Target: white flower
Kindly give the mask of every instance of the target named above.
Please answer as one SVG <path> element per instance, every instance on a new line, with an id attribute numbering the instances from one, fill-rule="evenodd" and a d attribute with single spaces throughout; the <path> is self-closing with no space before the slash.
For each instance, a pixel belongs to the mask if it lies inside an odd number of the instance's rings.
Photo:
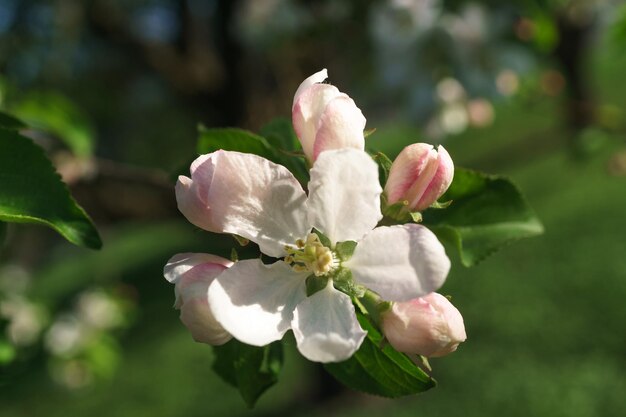
<path id="1" fill-rule="evenodd" d="M 181 177 L 177 189 L 180 210 L 195 224 L 212 225 L 208 230 L 236 234 L 255 242 L 266 255 L 283 259 L 267 265 L 259 259 L 241 260 L 218 275 L 208 288 L 208 303 L 215 319 L 235 338 L 250 345 L 263 346 L 280 339 L 289 329 L 293 330 L 300 352 L 311 361 L 334 362 L 347 359 L 358 349 L 366 334 L 359 326 L 351 298 L 334 287 L 335 272 L 349 269 L 355 282 L 377 292 L 386 300 L 403 301 L 425 295 L 440 287 L 446 277 L 450 263 L 441 244 L 427 228 L 414 224 L 374 228 L 382 217 L 380 209 L 380 188 L 377 166 L 365 152 L 353 149 L 322 151 L 312 169 L 308 197 L 298 182 L 287 169 L 256 155 L 222 151 L 199 157 L 192 165 L 191 178 Z M 338 242 L 358 241 L 351 259 L 343 262 L 336 251 Z M 306 279 L 312 275 L 328 281 L 323 289 L 307 297 Z M 331 242 L 325 247 L 311 229 L 318 229 Z"/>

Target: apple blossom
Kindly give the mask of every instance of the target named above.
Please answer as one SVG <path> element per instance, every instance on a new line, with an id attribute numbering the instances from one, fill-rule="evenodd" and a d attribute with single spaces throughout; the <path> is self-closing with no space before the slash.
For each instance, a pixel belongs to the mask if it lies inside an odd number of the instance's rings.
<path id="1" fill-rule="evenodd" d="M 394 303 L 393 307 L 382 315 L 382 330 L 389 343 L 398 351 L 413 354 L 418 354 L 429 357 L 440 357 L 455 351 L 460 343 L 466 340 L 466 335 L 462 315 L 449 301 L 446 297 L 434 292 L 425 296 L 407 301 Z"/>
<path id="2" fill-rule="evenodd" d="M 195 341 L 215 345 L 221 345 L 231 339 L 231 335 L 216 321 L 209 307 L 207 294 L 209 285 L 216 277 L 233 264 L 231 261 L 217 256 L 199 253 L 182 253 L 171 258 L 164 268 L 164 276 L 170 282 L 175 284 L 175 308 L 180 309 L 180 318 L 183 323 L 190 331 Z"/>
<path id="3" fill-rule="evenodd" d="M 326 150 L 346 148 L 346 147 L 364 150 L 364 131 L 366 120 L 361 111 L 350 97 L 331 85 L 322 83 L 327 77 L 327 70 L 323 69 L 304 80 L 295 93 L 292 108 L 292 118 L 294 129 L 301 144 L 305 155 L 312 164 L 322 152 Z"/>
<path id="4" fill-rule="evenodd" d="M 424 210 L 434 203 L 448 188 L 452 181 L 454 173 L 454 165 L 447 151 L 440 145 L 436 151 L 432 145 L 422 143 L 415 143 L 404 148 L 392 164 L 384 191 L 389 205 L 402 201 L 408 201 L 407 208 L 412 211 L 420 211 Z"/>
<path id="5" fill-rule="evenodd" d="M 191 166 L 192 179 L 179 177 L 179 183 L 198 183 L 191 187 L 176 188 L 180 208 L 190 221 L 210 225 L 208 230 L 236 234 L 257 243 L 264 254 L 280 259 L 268 265 L 257 259 L 240 260 L 219 274 L 209 286 L 208 301 L 212 314 L 220 325 L 235 338 L 250 345 L 263 346 L 281 338 L 292 328 L 300 352 L 311 361 L 332 362 L 346 360 L 357 350 L 366 334 L 358 323 L 350 295 L 335 288 L 348 281 L 356 286 L 366 286 L 387 300 L 404 301 L 430 293 L 441 286 L 448 273 L 450 262 L 436 236 L 424 226 L 413 224 L 374 228 L 382 217 L 380 209 L 380 189 L 377 166 L 365 152 L 349 148 L 322 152 L 311 170 L 308 196 L 291 173 L 285 168 L 256 155 L 225 151 L 219 151 L 199 157 Z M 204 205 L 203 212 L 180 203 L 198 198 Z M 307 281 L 322 283 L 319 291 L 307 295 Z M 341 249 L 347 246 L 353 249 L 350 257 Z"/>

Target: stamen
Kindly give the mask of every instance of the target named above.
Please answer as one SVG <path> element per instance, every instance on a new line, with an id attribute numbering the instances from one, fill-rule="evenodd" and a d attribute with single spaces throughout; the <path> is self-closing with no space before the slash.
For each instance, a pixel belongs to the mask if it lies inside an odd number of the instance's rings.
<path id="1" fill-rule="evenodd" d="M 306 238 L 306 240 L 298 239 L 296 242 L 297 249 L 293 247 L 286 247 L 287 256 L 283 260 L 288 264 L 297 272 L 302 272 L 309 271 L 317 276 L 321 276 L 325 275 L 338 266 L 339 262 L 330 248 L 324 246 L 321 242 L 317 234 L 311 233 Z"/>

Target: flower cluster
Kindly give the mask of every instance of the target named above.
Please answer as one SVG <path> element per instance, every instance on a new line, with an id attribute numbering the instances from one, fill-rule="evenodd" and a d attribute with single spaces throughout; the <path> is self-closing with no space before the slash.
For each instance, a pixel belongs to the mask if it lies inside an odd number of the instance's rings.
<path id="1" fill-rule="evenodd" d="M 359 324 L 353 302 L 367 293 L 375 294 L 389 308 L 380 315 L 380 326 L 391 344 L 400 351 L 428 356 L 440 356 L 454 350 L 465 338 L 462 317 L 446 298 L 434 293 L 445 281 L 451 264 L 443 247 L 429 228 L 419 224 L 380 225 L 386 206 L 402 204 L 407 211 L 421 211 L 434 204 L 452 182 L 453 163 L 444 148 L 416 143 L 404 149 L 393 164 L 383 191 L 378 179 L 378 166 L 364 150 L 365 119 L 353 100 L 333 86 L 323 83 L 328 74 L 323 70 L 306 79 L 296 91 L 292 111 L 293 125 L 311 167 L 307 193 L 289 170 L 257 155 L 221 150 L 199 157 L 191 164 L 191 177 L 180 176 L 176 186 L 177 206 L 191 223 L 210 232 L 234 234 L 256 243 L 263 254 L 276 259 L 267 264 L 258 258 L 234 262 L 212 255 L 193 253 L 179 254 L 170 259 L 164 269 L 165 279 L 175 284 L 176 306 L 181 312 L 181 319 L 196 341 L 217 345 L 225 343 L 232 337 L 249 345 L 262 346 L 281 339 L 287 331 L 292 330 L 299 350 L 309 360 L 320 362 L 337 362 L 352 357 L 367 334 Z"/>

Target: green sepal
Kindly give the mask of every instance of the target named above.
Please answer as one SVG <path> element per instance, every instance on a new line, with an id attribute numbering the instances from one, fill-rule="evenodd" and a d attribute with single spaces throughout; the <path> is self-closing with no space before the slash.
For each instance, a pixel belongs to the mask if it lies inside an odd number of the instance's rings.
<path id="1" fill-rule="evenodd" d="M 363 330 L 367 331 L 367 335 L 358 351 L 352 357 L 345 361 L 337 363 L 328 363 L 324 365 L 325 369 L 339 381 L 352 389 L 370 394 L 393 398 L 419 393 L 428 390 L 436 385 L 436 381 L 417 365 L 411 361 L 408 356 L 393 349 L 389 344 L 384 342 L 384 338 L 380 331 L 371 323 L 365 315 L 358 311 L 356 311 L 357 318 Z"/>
<path id="2" fill-rule="evenodd" d="M 398 222 L 408 222 L 411 218 L 409 212 L 407 208 L 409 203 L 407 200 L 402 200 L 390 205 L 387 204 L 386 198 L 383 194 L 381 201 L 382 201 L 382 212 L 385 217 L 392 219 Z"/>
<path id="3" fill-rule="evenodd" d="M 365 139 L 371 135 L 376 132 L 377 128 L 370 128 L 372 129 L 365 129 L 363 133 Z"/>
<path id="4" fill-rule="evenodd" d="M 306 280 L 306 289 L 307 297 L 309 297 L 325 288 L 327 284 L 329 278 L 326 276 L 316 276 L 312 273 Z"/>
<path id="5" fill-rule="evenodd" d="M 451 200 L 447 200 L 449 201 L 444 201 L 442 202 L 436 201 L 432 204 L 428 207 L 430 208 L 435 209 L 443 209 L 447 208 L 451 205 L 453 201 Z"/>
<path id="6" fill-rule="evenodd" d="M 412 221 L 416 223 L 420 223 L 423 221 L 423 217 L 421 213 L 421 212 L 416 211 L 414 212 L 409 212 L 409 215 Z"/>
<path id="7" fill-rule="evenodd" d="M 243 247 L 247 246 L 250 242 L 250 240 L 248 239 L 235 234 L 230 235 L 237 241 L 239 245 Z"/>
<path id="8" fill-rule="evenodd" d="M 382 204 L 382 212 L 386 218 L 390 219 L 394 222 L 401 223 L 413 222 L 417 223 L 421 223 L 423 219 L 422 213 L 418 211 L 410 211 L 408 208 L 409 202 L 406 200 L 402 200 L 393 204 L 389 205 L 386 204 L 386 199 L 383 195 Z"/>
<path id="9" fill-rule="evenodd" d="M 251 346 L 233 339 L 223 345 L 213 347 L 215 358 L 213 364 L 213 369 L 224 381 L 237 388 L 249 408 L 253 408 L 258 399 L 265 391 L 276 383 L 283 364 L 283 348 L 280 341 L 261 347 Z"/>
<path id="10" fill-rule="evenodd" d="M 352 297 L 362 297 L 366 289 L 361 285 L 356 284 L 352 276 L 352 272 L 348 268 L 338 267 L 332 274 L 333 283 L 335 288 L 340 291 Z"/>
<path id="11" fill-rule="evenodd" d="M 339 242 L 336 244 L 335 251 L 337 255 L 342 262 L 349 260 L 352 256 L 357 245 L 357 242 L 353 241 L 345 241 L 343 242 Z"/>
<path id="12" fill-rule="evenodd" d="M 377 152 L 371 155 L 373 159 L 377 164 L 379 168 L 379 181 L 383 189 L 387 181 L 392 164 L 392 161 L 382 152 Z"/>
<path id="13" fill-rule="evenodd" d="M 315 228 L 313 228 L 312 231 L 312 233 L 316 234 L 320 240 L 320 241 L 324 247 L 331 248 L 332 246 L 332 244 L 329 238 L 321 232 Z"/>
<path id="14" fill-rule="evenodd" d="M 230 258 L 232 262 L 236 262 L 240 259 L 239 258 L 238 254 L 235 248 L 231 248 L 231 251 Z"/>

